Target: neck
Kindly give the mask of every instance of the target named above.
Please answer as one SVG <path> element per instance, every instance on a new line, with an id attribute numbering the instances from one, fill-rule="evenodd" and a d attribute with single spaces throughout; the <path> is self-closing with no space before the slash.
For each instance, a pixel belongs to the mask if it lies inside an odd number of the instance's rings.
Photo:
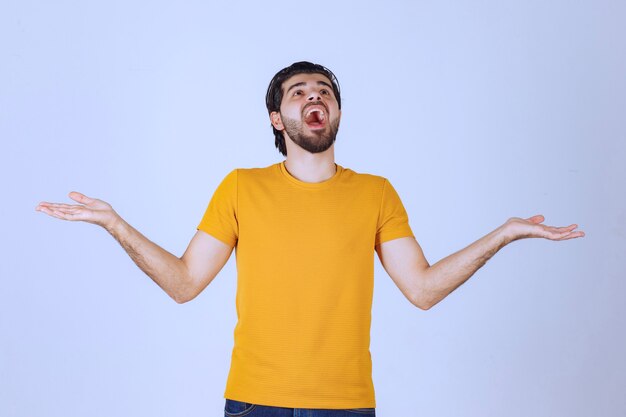
<path id="1" fill-rule="evenodd" d="M 292 155 L 289 152 L 285 162 L 285 167 L 290 174 L 297 179 L 304 182 L 315 183 L 326 181 L 335 175 L 337 167 L 334 161 L 334 154 L 325 152 L 320 154 L 311 154 L 307 152 L 306 155 Z"/>

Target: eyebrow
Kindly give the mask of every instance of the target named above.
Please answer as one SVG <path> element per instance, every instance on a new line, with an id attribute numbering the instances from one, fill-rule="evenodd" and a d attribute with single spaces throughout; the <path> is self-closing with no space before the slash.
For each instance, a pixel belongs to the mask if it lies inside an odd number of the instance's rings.
<path id="1" fill-rule="evenodd" d="M 302 86 L 306 85 L 306 82 L 301 82 L 294 84 L 287 89 L 286 93 L 289 93 L 290 90 L 296 87 Z M 332 89 L 332 86 L 326 82 L 324 81 L 317 81 L 317 85 L 324 85 Z"/>

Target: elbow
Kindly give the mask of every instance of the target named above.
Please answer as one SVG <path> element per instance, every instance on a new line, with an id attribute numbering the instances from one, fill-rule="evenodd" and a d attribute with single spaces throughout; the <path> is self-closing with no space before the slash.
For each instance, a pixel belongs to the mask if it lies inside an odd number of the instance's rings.
<path id="1" fill-rule="evenodd" d="M 178 304 L 183 304 L 191 300 L 191 298 L 180 295 L 176 294 L 178 295 L 171 295 L 171 298 Z"/>
<path id="2" fill-rule="evenodd" d="M 414 305 L 420 309 L 425 311 L 430 309 L 433 305 L 432 304 L 420 303 L 414 303 Z"/>
<path id="3" fill-rule="evenodd" d="M 428 310 L 438 302 L 434 296 L 430 288 L 427 284 L 430 282 L 426 275 L 428 268 L 421 272 L 413 281 L 412 294 L 411 300 L 413 305 L 424 311 Z"/>
<path id="4" fill-rule="evenodd" d="M 435 301 L 425 299 L 424 297 L 414 297 L 412 303 L 412 304 L 420 309 L 425 311 L 428 310 L 433 307 L 436 303 Z"/>
<path id="5" fill-rule="evenodd" d="M 178 304 L 183 304 L 188 302 L 194 299 L 197 295 L 197 294 L 186 291 L 181 291 L 183 292 L 178 292 L 170 295 L 171 298 Z"/>
<path id="6" fill-rule="evenodd" d="M 195 299 L 198 294 L 184 294 L 180 295 L 177 295 L 172 297 L 176 303 L 181 304 L 183 304 Z"/>
<path id="7" fill-rule="evenodd" d="M 175 298 L 174 297 L 174 301 L 178 304 L 183 304 L 191 300 L 186 299 L 176 298 Z"/>
<path id="8" fill-rule="evenodd" d="M 418 308 L 422 310 L 428 310 L 437 303 L 425 296 L 427 292 L 421 287 L 419 290 L 414 293 L 411 299 L 412 304 Z"/>
<path id="9" fill-rule="evenodd" d="M 180 284 L 173 290 L 170 296 L 175 302 L 179 304 L 183 304 L 188 302 L 192 300 L 198 295 L 199 291 L 197 291 L 190 276 L 188 276 L 183 280 L 179 280 Z"/>

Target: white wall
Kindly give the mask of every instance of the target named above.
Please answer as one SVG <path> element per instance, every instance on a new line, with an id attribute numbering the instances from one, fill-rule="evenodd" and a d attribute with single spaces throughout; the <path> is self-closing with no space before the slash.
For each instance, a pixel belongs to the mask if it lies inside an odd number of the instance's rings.
<path id="1" fill-rule="evenodd" d="M 321 63 L 337 73 L 343 92 L 343 118 L 336 146 L 336 161 L 345 167 L 388 177 L 401 196 L 417 238 L 431 264 L 473 242 L 513 216 L 545 215 L 547 225 L 579 224 L 587 237 L 568 241 L 522 240 L 507 246 L 466 283 L 426 313 L 408 303 L 377 261 L 371 345 L 378 416 L 623 416 L 626 381 L 624 318 L 626 211 L 625 206 L 626 6 L 619 1 L 543 2 L 262 2 L 68 2 L 2 2 L 0 6 L 0 183 L 2 187 L 0 288 L 0 416 L 220 416 L 233 339 L 236 275 L 234 255 L 212 284 L 195 301 L 179 306 L 137 268 L 111 235 L 91 224 L 63 222 L 33 210 L 40 201 L 74 202 L 66 196 L 73 189 L 109 202 L 129 223 L 170 252 L 182 256 L 218 182 L 234 167 L 265 166 L 280 161 L 263 102 L 267 84 L 276 71 L 300 59 Z"/>

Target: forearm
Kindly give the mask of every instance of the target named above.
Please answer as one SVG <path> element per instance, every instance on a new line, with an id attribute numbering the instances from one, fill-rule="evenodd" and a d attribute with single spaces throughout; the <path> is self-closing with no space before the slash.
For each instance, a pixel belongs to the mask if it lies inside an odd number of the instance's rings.
<path id="1" fill-rule="evenodd" d="M 505 234 L 503 225 L 461 250 L 442 259 L 428 268 L 420 279 L 420 294 L 421 304 L 429 308 L 436 304 L 465 282 L 496 253 L 510 241 Z"/>
<path id="2" fill-rule="evenodd" d="M 179 303 L 185 302 L 191 283 L 187 267 L 182 260 L 159 246 L 148 239 L 119 216 L 111 226 L 105 228 L 120 244 L 139 268 L 145 273 L 172 298 Z"/>

